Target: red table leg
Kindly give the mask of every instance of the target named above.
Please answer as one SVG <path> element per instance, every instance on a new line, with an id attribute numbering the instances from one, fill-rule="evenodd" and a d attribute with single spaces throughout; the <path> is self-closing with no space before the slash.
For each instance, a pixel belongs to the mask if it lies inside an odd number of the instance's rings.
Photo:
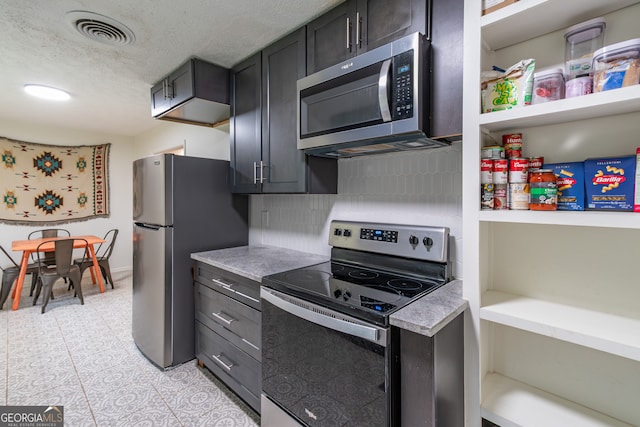
<path id="1" fill-rule="evenodd" d="M 93 261 L 93 267 L 96 273 L 97 278 L 101 294 L 102 293 L 104 292 L 104 284 L 102 278 L 102 274 L 99 274 L 100 271 L 98 263 L 93 245 L 90 244 L 88 247 Z"/>
<path id="2" fill-rule="evenodd" d="M 24 250 L 20 266 L 20 271 L 12 297 L 13 297 L 14 301 L 13 300 L 12 310 L 17 310 L 19 306 L 22 289 L 24 282 L 25 277 L 31 251 Z"/>

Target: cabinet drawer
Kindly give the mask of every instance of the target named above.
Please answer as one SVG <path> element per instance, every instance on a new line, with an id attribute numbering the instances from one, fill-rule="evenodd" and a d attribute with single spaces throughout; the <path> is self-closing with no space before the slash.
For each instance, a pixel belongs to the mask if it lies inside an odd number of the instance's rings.
<path id="1" fill-rule="evenodd" d="M 261 374 L 261 364 L 225 339 L 201 323 L 196 320 L 196 356 L 202 362 L 231 389 L 249 404 L 255 410 L 260 414 Z"/>
<path id="2" fill-rule="evenodd" d="M 241 303 L 206 286 L 196 282 L 196 319 L 249 354 L 257 360 L 261 360 L 261 312 L 253 308 Z"/>
<path id="3" fill-rule="evenodd" d="M 224 270 L 200 262 L 196 262 L 196 280 L 228 296 L 254 308 L 260 311 L 260 284 L 257 282 Z"/>

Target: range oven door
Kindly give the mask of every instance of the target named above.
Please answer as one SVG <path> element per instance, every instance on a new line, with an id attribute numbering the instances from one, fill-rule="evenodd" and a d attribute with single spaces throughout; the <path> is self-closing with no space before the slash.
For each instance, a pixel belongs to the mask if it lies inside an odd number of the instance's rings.
<path id="1" fill-rule="evenodd" d="M 398 373 L 397 340 L 392 339 L 389 329 L 363 322 L 314 304 L 262 286 L 261 291 L 262 317 L 262 377 L 263 397 L 275 405 L 266 405 L 267 413 L 262 409 L 262 426 L 267 427 L 279 427 L 284 424 L 268 421 L 278 419 L 269 412 L 269 407 L 280 409 L 294 420 L 305 426 L 330 426 L 359 425 L 371 427 L 397 425 L 397 381 Z"/>

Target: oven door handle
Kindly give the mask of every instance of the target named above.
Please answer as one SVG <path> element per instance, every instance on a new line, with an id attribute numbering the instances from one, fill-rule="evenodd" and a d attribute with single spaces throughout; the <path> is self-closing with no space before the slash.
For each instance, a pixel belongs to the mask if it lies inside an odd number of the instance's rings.
<path id="1" fill-rule="evenodd" d="M 352 321 L 343 320 L 339 317 L 347 317 L 337 312 L 297 298 L 267 289 L 263 287 L 260 294 L 262 298 L 277 307 L 295 316 L 324 327 L 353 336 L 365 339 L 383 346 L 387 346 L 386 339 L 386 329 L 378 327 L 355 323 Z"/>

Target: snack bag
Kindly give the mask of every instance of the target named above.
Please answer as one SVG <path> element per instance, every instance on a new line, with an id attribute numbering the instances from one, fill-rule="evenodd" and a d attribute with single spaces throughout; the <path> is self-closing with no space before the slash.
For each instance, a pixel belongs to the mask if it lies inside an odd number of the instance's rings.
<path id="1" fill-rule="evenodd" d="M 482 80 L 482 112 L 490 112 L 504 110 L 531 104 L 533 84 L 533 77 L 535 69 L 535 59 L 526 59 L 520 61 L 512 66 L 499 76 Z"/>

